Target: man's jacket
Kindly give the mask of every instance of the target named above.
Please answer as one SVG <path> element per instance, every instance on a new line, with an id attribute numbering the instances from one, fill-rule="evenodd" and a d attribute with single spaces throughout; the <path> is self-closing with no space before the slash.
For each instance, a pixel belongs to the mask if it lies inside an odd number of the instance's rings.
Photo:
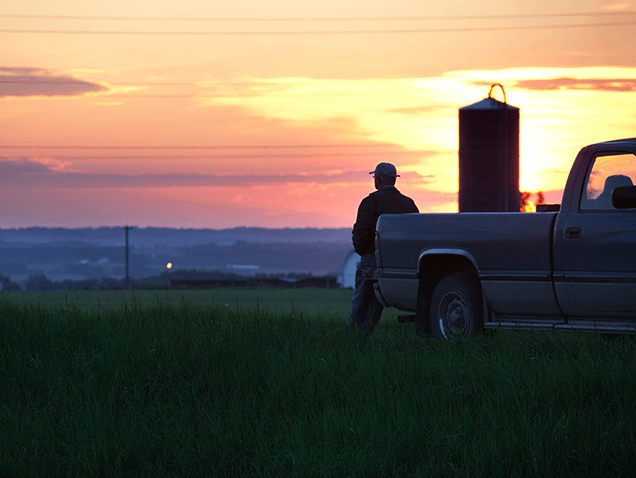
<path id="1" fill-rule="evenodd" d="M 361 256 L 367 254 L 375 254 L 375 230 L 377 219 L 382 214 L 418 213 L 419 211 L 412 199 L 402 194 L 393 186 L 385 186 L 384 188 L 372 193 L 363 199 L 358 209 L 356 222 L 353 227 L 352 235 L 355 252 Z"/>

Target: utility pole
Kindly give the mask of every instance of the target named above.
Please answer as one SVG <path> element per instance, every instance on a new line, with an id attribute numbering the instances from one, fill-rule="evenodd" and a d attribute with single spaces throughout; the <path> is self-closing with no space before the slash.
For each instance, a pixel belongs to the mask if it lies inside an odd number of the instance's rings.
<path id="1" fill-rule="evenodd" d="M 125 226 L 125 267 L 126 271 L 125 284 L 125 288 L 128 289 L 130 288 L 129 264 L 129 230 L 133 227 Z"/>

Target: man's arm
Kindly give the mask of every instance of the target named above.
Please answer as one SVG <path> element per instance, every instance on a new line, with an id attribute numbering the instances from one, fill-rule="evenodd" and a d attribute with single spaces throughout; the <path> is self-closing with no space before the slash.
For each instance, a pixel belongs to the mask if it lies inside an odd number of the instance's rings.
<path id="1" fill-rule="evenodd" d="M 359 207 L 356 222 L 353 227 L 352 238 L 355 252 L 362 256 L 368 252 L 373 246 L 375 231 L 375 224 L 372 203 L 371 205 L 372 198 L 369 196 L 363 200 Z"/>

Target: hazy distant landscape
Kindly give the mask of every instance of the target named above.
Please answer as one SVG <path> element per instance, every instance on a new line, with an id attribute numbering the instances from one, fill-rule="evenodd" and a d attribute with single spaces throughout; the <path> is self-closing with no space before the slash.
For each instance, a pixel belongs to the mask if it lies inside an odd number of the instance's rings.
<path id="1" fill-rule="evenodd" d="M 273 229 L 244 227 L 220 230 L 206 229 L 133 228 L 129 229 L 130 278 L 141 279 L 168 272 L 176 274 L 185 270 L 216 271 L 244 275 L 310 274 L 317 276 L 336 274 L 341 261 L 351 249 L 351 230 L 347 228 L 335 229 Z M 121 279 L 125 277 L 125 232 L 123 228 L 114 227 L 70 229 L 66 228 L 36 228 L 0 229 L 0 274 L 17 283 L 23 283 L 30 277 L 41 274 L 54 281 L 106 278 Z"/>

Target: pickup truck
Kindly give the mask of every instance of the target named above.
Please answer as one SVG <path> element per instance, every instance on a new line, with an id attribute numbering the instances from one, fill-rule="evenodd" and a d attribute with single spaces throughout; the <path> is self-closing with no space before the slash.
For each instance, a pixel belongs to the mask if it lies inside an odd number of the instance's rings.
<path id="1" fill-rule="evenodd" d="M 383 305 L 414 314 L 400 316 L 398 320 L 414 322 L 418 335 L 432 333 L 443 340 L 472 335 L 481 330 L 503 328 L 530 329 L 579 330 L 613 333 L 634 333 L 636 329 L 636 185 L 636 138 L 599 143 L 584 147 L 577 155 L 564 188 L 561 205 L 543 206 L 543 212 L 529 213 L 514 212 L 380 215 L 376 228 L 376 296 Z"/>

